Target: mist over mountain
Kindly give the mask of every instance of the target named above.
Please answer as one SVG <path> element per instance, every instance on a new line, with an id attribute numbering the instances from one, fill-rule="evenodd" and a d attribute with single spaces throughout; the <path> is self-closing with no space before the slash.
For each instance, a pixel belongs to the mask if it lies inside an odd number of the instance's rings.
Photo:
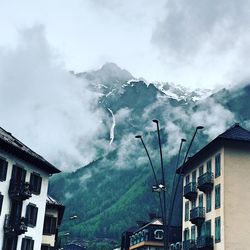
<path id="1" fill-rule="evenodd" d="M 144 151 L 141 145 L 134 137 L 137 133 L 143 135 L 158 173 L 160 164 L 156 128 L 152 122 L 156 117 L 160 122 L 163 146 L 164 164 L 166 171 L 167 187 L 171 187 L 175 166 L 176 156 L 181 138 L 190 139 L 196 126 L 201 124 L 205 127 L 204 131 L 198 135 L 190 154 L 192 154 L 235 122 L 240 122 L 245 128 L 250 128 L 250 113 L 246 107 L 250 96 L 250 85 L 245 84 L 231 89 L 223 89 L 214 93 L 210 90 L 189 90 L 179 85 L 168 83 L 149 83 L 141 79 L 137 79 L 125 70 L 112 63 L 107 63 L 99 70 L 75 74 L 78 79 L 87 80 L 91 89 L 99 94 L 98 105 L 107 115 L 106 120 L 102 121 L 106 129 L 104 137 L 105 148 L 95 148 L 100 151 L 99 157 L 89 164 L 71 173 L 63 173 L 53 178 L 50 187 L 50 193 L 66 205 L 66 211 L 62 230 L 71 232 L 72 238 L 77 237 L 87 239 L 109 239 L 118 242 L 121 232 L 134 224 L 136 220 L 146 220 L 149 212 L 159 213 L 157 197 L 151 191 L 151 187 L 154 183 L 152 174 Z M 78 220 L 76 224 L 68 220 L 71 214 L 78 214 Z M 170 188 L 168 188 L 167 197 L 169 197 Z"/>

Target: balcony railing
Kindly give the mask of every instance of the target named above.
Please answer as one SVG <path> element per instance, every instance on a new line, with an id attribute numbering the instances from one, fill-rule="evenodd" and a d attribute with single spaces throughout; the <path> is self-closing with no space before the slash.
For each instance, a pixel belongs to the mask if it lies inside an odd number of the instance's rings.
<path id="1" fill-rule="evenodd" d="M 213 248 L 213 237 L 211 236 L 201 236 L 203 237 L 198 237 L 197 240 L 197 249 L 201 249 L 212 250 Z"/>
<path id="2" fill-rule="evenodd" d="M 9 192 L 10 199 L 18 200 L 20 201 L 25 200 L 30 198 L 31 196 L 30 184 L 27 182 L 18 182 L 14 180 L 11 179 L 10 181 Z"/>
<path id="3" fill-rule="evenodd" d="M 189 240 L 183 241 L 183 250 L 196 250 L 197 248 L 196 241 L 191 239 L 192 240 Z"/>
<path id="4" fill-rule="evenodd" d="M 214 174 L 211 172 L 207 172 L 198 177 L 198 186 L 197 186 L 200 191 L 204 192 L 211 191 L 213 189 L 214 179 Z"/>
<path id="5" fill-rule="evenodd" d="M 190 200 L 191 201 L 195 199 L 196 199 L 197 195 L 197 187 L 196 182 L 192 182 L 188 183 L 188 184 L 184 186 L 184 196 L 185 198 Z"/>
<path id="6" fill-rule="evenodd" d="M 26 232 L 27 232 L 27 226 L 26 219 L 23 217 L 19 219 L 12 219 L 10 215 L 8 213 L 6 216 L 5 214 L 4 227 L 4 233 L 10 235 L 20 235 Z"/>
<path id="7" fill-rule="evenodd" d="M 195 224 L 196 225 L 200 225 L 205 219 L 205 208 L 203 207 L 197 207 L 190 210 L 190 219 L 191 223 Z"/>

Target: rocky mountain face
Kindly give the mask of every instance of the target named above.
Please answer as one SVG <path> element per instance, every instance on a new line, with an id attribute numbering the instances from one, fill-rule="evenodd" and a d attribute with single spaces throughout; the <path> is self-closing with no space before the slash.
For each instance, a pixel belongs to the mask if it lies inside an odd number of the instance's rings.
<path id="1" fill-rule="evenodd" d="M 136 79 L 128 71 L 121 69 L 113 63 L 108 63 L 96 71 L 74 74 L 88 82 L 90 88 L 100 94 L 98 102 L 99 107 L 107 113 L 107 120 L 102 122 L 108 127 L 105 137 L 107 146 L 104 150 L 100 147 L 101 156 L 94 161 L 72 173 L 63 173 L 53 177 L 49 190 L 50 194 L 66 205 L 64 220 L 61 230 L 65 232 L 70 232 L 72 239 L 77 238 L 98 242 L 105 241 L 108 250 L 111 245 L 118 244 L 121 232 L 134 225 L 137 220 L 146 220 L 150 212 L 160 213 L 158 201 L 156 194 L 152 193 L 151 188 L 154 183 L 153 176 L 141 144 L 133 137 L 137 134 L 142 134 L 149 150 L 159 177 L 160 173 L 159 151 L 156 130 L 151 120 L 157 118 L 160 122 L 162 143 L 167 184 L 167 198 L 169 199 L 171 187 L 176 166 L 176 156 L 181 138 L 190 139 L 197 124 L 205 126 L 204 132 L 198 135 L 192 149 L 192 154 L 236 121 L 249 128 L 250 112 L 247 105 L 250 94 L 250 85 L 240 86 L 228 90 L 224 89 L 214 93 L 209 90 L 196 90 L 192 91 L 178 85 L 167 83 L 149 83 L 142 79 Z M 75 222 L 68 219 L 73 215 L 79 216 Z M 92 249 L 98 249 L 98 243 L 93 243 Z M 102 245 L 101 249 L 107 249 Z M 177 216 L 174 220 L 178 220 Z"/>

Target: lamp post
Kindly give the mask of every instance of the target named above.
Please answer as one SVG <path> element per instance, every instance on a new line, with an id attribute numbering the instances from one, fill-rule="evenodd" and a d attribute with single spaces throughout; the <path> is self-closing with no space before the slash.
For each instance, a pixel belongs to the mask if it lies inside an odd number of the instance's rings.
<path id="1" fill-rule="evenodd" d="M 163 162 L 162 150 L 161 141 L 159 125 L 159 121 L 155 119 L 154 118 L 153 122 L 156 123 L 157 128 L 158 140 L 160 154 L 161 170 L 162 178 L 162 182 L 163 188 L 162 186 L 163 196 L 163 216 L 162 221 L 163 221 L 164 239 L 164 250 L 166 250 L 168 249 L 166 233 L 167 226 L 166 209 L 166 193 L 165 176 Z"/>
<path id="2" fill-rule="evenodd" d="M 147 155 L 149 161 L 153 174 L 155 182 L 155 184 L 152 188 L 153 193 L 154 192 L 158 192 L 159 199 L 160 205 L 162 219 L 164 217 L 164 213 L 162 204 L 161 193 L 162 186 L 159 185 L 156 175 L 154 167 L 150 156 L 146 146 L 141 135 L 136 135 L 135 138 L 140 139 L 143 146 Z"/>
<path id="3" fill-rule="evenodd" d="M 190 151 L 192 145 L 196 135 L 198 131 L 204 128 L 203 126 L 197 126 L 195 131 L 191 140 L 188 148 L 183 161 L 182 165 L 180 169 L 180 173 L 178 177 L 176 186 L 174 187 L 173 194 L 173 200 L 170 200 L 171 203 L 169 211 L 168 222 L 168 227 L 167 227 L 168 229 L 171 223 L 173 211 L 173 207 L 175 202 L 177 190 L 180 182 L 181 177 L 184 164 L 185 163 Z M 169 242 L 169 237 L 167 237 L 167 245 Z"/>

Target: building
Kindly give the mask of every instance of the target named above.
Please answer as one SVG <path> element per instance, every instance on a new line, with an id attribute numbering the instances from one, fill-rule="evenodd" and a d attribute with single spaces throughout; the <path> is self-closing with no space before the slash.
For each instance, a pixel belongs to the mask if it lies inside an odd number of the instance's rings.
<path id="1" fill-rule="evenodd" d="M 61 172 L 42 157 L 23 144 L 8 132 L 1 128 L 0 129 L 0 249 L 5 250 L 37 250 L 41 249 L 43 226 L 45 212 L 49 175 Z"/>
<path id="2" fill-rule="evenodd" d="M 145 222 L 141 221 L 137 222 L 138 227 L 137 228 L 137 229 L 132 232 L 133 229 L 130 229 L 127 235 L 124 231 L 123 235 L 121 249 L 124 250 L 159 250 L 163 250 L 164 245 L 163 240 L 164 231 L 163 230 L 163 226 L 161 218 L 157 217 L 152 218 L 152 214 L 150 222 Z M 169 231 L 170 235 L 170 242 L 177 242 L 181 241 L 181 228 L 179 227 L 171 226 Z M 125 240 L 129 234 L 129 242 Z M 127 244 L 123 243 L 127 242 Z"/>
<path id="3" fill-rule="evenodd" d="M 45 213 L 43 230 L 42 245 L 41 250 L 54 250 L 58 248 L 59 248 L 60 243 L 58 237 L 58 229 L 61 223 L 63 216 L 65 208 L 66 207 L 54 199 L 52 197 L 48 196 L 46 202 L 46 208 Z"/>
<path id="4" fill-rule="evenodd" d="M 184 165 L 178 168 L 177 172 L 184 175 L 183 210 L 183 250 L 192 249 L 237 250 L 249 250 L 250 240 L 249 234 L 250 230 L 250 219 L 249 215 L 250 207 L 250 132 L 236 124 L 221 134 L 189 159 Z"/>

